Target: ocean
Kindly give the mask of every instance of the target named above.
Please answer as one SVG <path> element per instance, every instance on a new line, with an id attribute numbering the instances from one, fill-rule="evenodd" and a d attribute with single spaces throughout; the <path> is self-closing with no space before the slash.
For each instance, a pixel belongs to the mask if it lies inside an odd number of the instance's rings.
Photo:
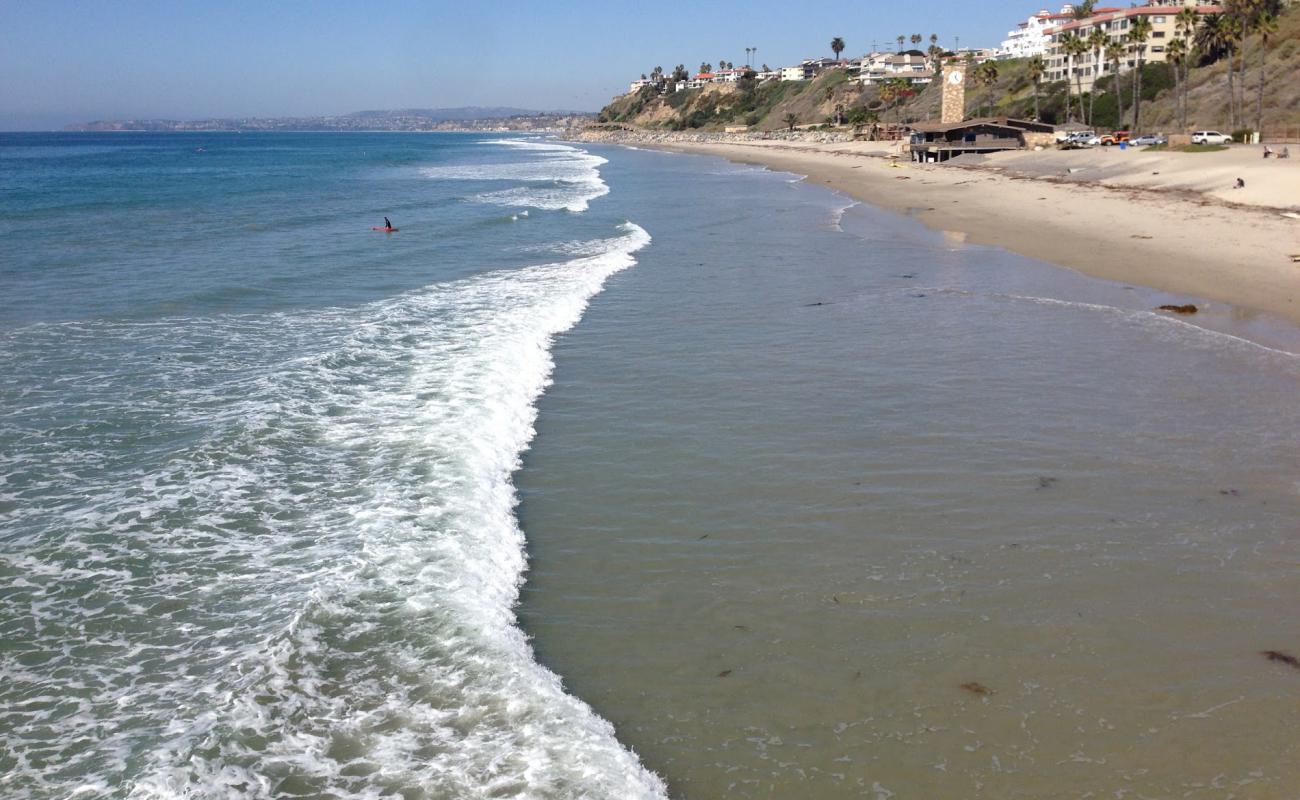
<path id="1" fill-rule="evenodd" d="M 1294 714 L 1300 672 L 1261 653 L 1300 650 L 1298 337 L 1288 325 L 1212 302 L 1194 323 L 1152 310 L 1170 298 L 980 247 L 784 175 L 709 158 L 479 134 L 229 134 L 0 134 L 0 662 L 0 795 L 22 797 L 368 797 L 447 798 L 1279 796 L 1300 781 Z"/>

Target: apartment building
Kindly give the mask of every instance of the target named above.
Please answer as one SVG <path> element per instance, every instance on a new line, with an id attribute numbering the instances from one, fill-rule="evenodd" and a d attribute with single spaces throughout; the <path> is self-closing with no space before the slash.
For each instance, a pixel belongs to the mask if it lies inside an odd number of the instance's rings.
<path id="1" fill-rule="evenodd" d="M 1167 60 L 1167 46 L 1178 34 L 1176 16 L 1185 8 L 1193 8 L 1200 17 L 1222 13 L 1222 7 L 1216 4 L 1201 5 L 1190 0 L 1184 5 L 1150 5 L 1132 8 L 1097 8 L 1092 16 L 1079 20 L 1073 20 L 1047 30 L 1046 81 L 1070 80 L 1073 89 L 1077 78 L 1077 85 L 1084 92 L 1090 91 L 1097 80 L 1114 72 L 1114 64 L 1106 61 L 1104 51 L 1100 53 L 1092 49 L 1071 59 L 1065 51 L 1064 43 L 1069 33 L 1086 38 L 1095 30 L 1103 31 L 1110 42 L 1121 44 L 1125 49 L 1125 58 L 1119 62 L 1119 73 L 1135 68 L 1138 57 L 1137 49 L 1128 42 L 1128 33 L 1135 20 L 1146 17 L 1152 24 L 1142 57 L 1145 63 L 1159 63 Z"/>

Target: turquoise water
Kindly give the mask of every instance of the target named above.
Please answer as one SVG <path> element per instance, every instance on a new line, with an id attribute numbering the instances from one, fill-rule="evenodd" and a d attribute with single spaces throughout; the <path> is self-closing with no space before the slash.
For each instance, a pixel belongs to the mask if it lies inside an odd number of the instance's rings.
<path id="1" fill-rule="evenodd" d="M 1295 670 L 1260 657 L 1262 649 L 1296 650 L 1300 499 L 1295 329 L 1211 302 L 1193 324 L 1151 310 L 1178 298 L 1085 277 L 960 240 L 783 175 L 706 158 L 475 135 L 0 135 L 0 599 L 0 795 L 27 797 L 894 797 L 1279 796 L 1300 781 L 1293 715 Z M 401 231 L 372 232 L 386 214 Z"/>

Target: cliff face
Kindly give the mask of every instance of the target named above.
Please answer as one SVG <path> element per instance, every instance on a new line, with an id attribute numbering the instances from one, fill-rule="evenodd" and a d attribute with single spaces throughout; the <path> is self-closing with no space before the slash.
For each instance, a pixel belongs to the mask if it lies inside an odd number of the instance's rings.
<path id="1" fill-rule="evenodd" d="M 710 84 L 702 88 L 662 94 L 647 86 L 636 93 L 618 97 L 600 112 L 599 121 L 624 124 L 642 128 L 674 130 L 719 130 L 728 126 L 744 125 L 761 132 L 789 128 L 788 115 L 794 115 L 796 125 L 813 125 L 832 122 L 838 117 L 849 117 L 853 109 L 861 107 L 864 115 L 877 93 L 874 87 L 865 89 L 843 71 L 833 70 L 824 73 L 812 81 L 716 84 Z"/>

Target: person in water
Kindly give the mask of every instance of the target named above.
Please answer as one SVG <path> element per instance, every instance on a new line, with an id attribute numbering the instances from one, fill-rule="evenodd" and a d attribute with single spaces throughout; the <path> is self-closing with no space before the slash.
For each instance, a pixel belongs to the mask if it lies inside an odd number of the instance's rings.
<path id="1" fill-rule="evenodd" d="M 393 230 L 393 227 L 389 219 L 390 218 L 384 217 L 385 227 L 386 230 Z"/>

